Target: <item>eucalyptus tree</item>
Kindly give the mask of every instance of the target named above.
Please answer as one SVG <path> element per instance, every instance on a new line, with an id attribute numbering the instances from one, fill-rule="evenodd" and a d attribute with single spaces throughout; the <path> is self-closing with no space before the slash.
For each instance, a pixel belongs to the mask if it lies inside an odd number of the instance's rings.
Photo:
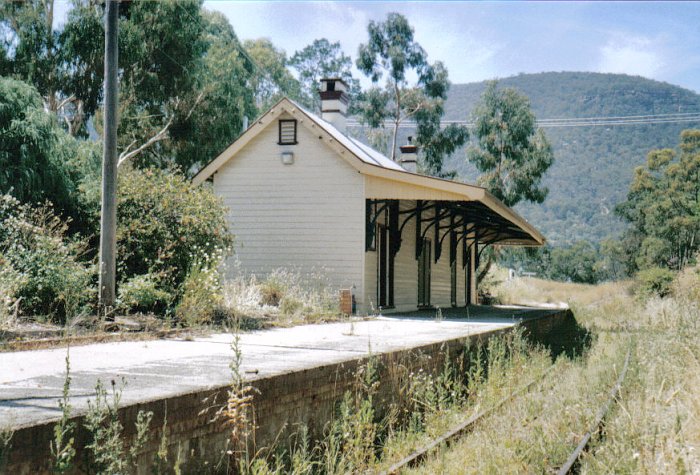
<path id="1" fill-rule="evenodd" d="M 75 140 L 70 137 L 59 126 L 54 115 L 44 110 L 42 98 L 36 89 L 27 83 L 10 78 L 0 77 L 0 154 L 0 194 L 10 194 L 24 202 L 42 203 L 47 200 L 51 201 L 60 212 L 75 212 L 75 201 L 76 183 L 70 169 L 71 156 L 75 153 Z"/>
<path id="2" fill-rule="evenodd" d="M 251 63 L 254 69 L 254 73 L 251 78 L 250 85 L 254 91 L 257 107 L 261 110 L 266 110 L 280 99 L 285 96 L 298 100 L 301 98 L 301 85 L 287 68 L 288 60 L 285 52 L 277 47 L 267 38 L 260 38 L 255 40 L 246 40 L 243 44 L 246 57 Z"/>
<path id="3" fill-rule="evenodd" d="M 199 0 L 167 0 L 156 2 L 140 0 L 119 3 L 120 99 L 119 151 L 121 164 L 129 162 L 136 166 L 179 167 L 190 173 L 222 150 L 240 131 L 244 116 L 254 117 L 257 111 L 250 90 L 254 68 L 229 23 L 220 15 L 204 11 Z M 71 135 L 87 137 L 91 126 L 100 135 L 102 125 L 102 94 L 104 39 L 104 3 L 99 0 L 71 0 L 65 23 L 59 28 L 53 27 L 53 0 L 29 0 L 0 3 L 0 74 L 24 80 L 38 89 L 46 109 L 56 114 Z"/>
<path id="4" fill-rule="evenodd" d="M 539 203 L 543 202 L 548 193 L 548 189 L 541 185 L 542 178 L 553 162 L 554 158 L 551 147 L 542 130 L 538 128 L 528 98 L 511 88 L 499 89 L 496 81 L 490 81 L 473 113 L 475 125 L 473 133 L 476 143 L 468 148 L 468 160 L 473 163 L 482 174 L 478 177 L 478 183 L 486 188 L 507 206 L 512 206 L 524 200 Z"/>
<path id="5" fill-rule="evenodd" d="M 32 84 L 41 95 L 45 109 L 59 115 L 71 135 L 86 135 L 86 121 L 96 110 L 101 99 L 103 67 L 102 58 L 104 39 L 101 17 L 102 8 L 97 0 L 74 0 L 62 30 L 54 29 L 54 0 L 0 1 L 0 27 L 3 57 L 0 63 L 0 75 L 14 77 Z"/>
<path id="6" fill-rule="evenodd" d="M 475 143 L 467 149 L 468 160 L 473 163 L 481 174 L 476 181 L 508 206 L 512 206 L 524 200 L 539 203 L 543 202 L 548 193 L 548 189 L 541 185 L 541 179 L 553 162 L 554 158 L 551 147 L 542 130 L 538 128 L 528 98 L 511 88 L 499 89 L 496 81 L 490 81 L 473 113 L 475 126 L 473 132 Z M 496 249 L 489 253 L 482 268 L 477 277 L 480 282 L 485 277 L 494 261 L 500 257 L 500 250 Z"/>
<path id="7" fill-rule="evenodd" d="M 397 13 L 389 13 L 385 21 L 381 22 L 370 21 L 368 28 L 368 42 L 360 45 L 356 64 L 359 70 L 371 79 L 373 86 L 363 94 L 363 102 L 358 110 L 362 119 L 371 129 L 381 128 L 387 120 L 391 125 L 391 147 L 388 154 L 396 161 L 397 136 L 400 125 L 409 120 L 417 121 L 417 142 L 428 159 L 426 170 L 430 173 L 442 173 L 442 163 L 444 156 L 463 144 L 468 136 L 465 127 L 455 125 L 444 131 L 439 127 L 440 119 L 444 112 L 443 105 L 449 86 L 447 70 L 441 62 L 429 63 L 426 52 L 414 38 L 414 31 L 405 17 Z"/>
<path id="8" fill-rule="evenodd" d="M 659 266 L 680 269 L 688 263 L 700 249 L 700 130 L 686 130 L 681 133 L 679 148 L 654 150 L 648 154 L 646 164 L 636 168 L 626 201 L 618 205 L 616 212 L 631 225 L 623 237 L 623 241 L 629 261 L 629 267 L 633 270 Z"/>

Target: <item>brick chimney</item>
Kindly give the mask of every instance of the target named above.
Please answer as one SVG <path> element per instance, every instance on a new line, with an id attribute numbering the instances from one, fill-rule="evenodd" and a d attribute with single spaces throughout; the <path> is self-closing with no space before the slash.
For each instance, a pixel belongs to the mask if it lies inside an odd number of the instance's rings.
<path id="1" fill-rule="evenodd" d="M 324 78 L 320 80 L 321 82 L 321 89 L 320 91 L 322 119 L 334 125 L 341 133 L 346 134 L 346 117 L 349 98 L 347 92 L 348 86 L 341 78 Z"/>
<path id="2" fill-rule="evenodd" d="M 407 171 L 414 173 L 417 173 L 417 146 L 412 144 L 412 138 L 413 137 L 409 136 L 407 145 L 400 146 L 401 156 L 399 162 L 402 167 Z"/>

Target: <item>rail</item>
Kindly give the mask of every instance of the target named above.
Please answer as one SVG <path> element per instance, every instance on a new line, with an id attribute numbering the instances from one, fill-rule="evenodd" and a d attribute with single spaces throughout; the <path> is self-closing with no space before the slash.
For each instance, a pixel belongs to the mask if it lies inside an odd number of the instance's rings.
<path id="1" fill-rule="evenodd" d="M 430 452 L 470 431 L 479 421 L 495 411 L 513 398 L 525 392 L 542 380 L 551 372 L 556 365 L 552 365 L 540 375 L 499 401 L 494 405 L 479 412 L 463 422 L 452 428 L 439 437 L 422 447 L 416 450 L 406 457 L 395 463 L 382 473 L 382 475 L 391 475 L 398 474 L 403 468 L 415 466 L 421 462 Z"/>
<path id="2" fill-rule="evenodd" d="M 614 403 L 618 400 L 620 391 L 629 366 L 632 349 L 632 344 L 630 344 L 625 360 L 623 368 L 615 384 L 611 390 L 610 395 L 605 404 L 598 411 L 595 422 L 582 438 L 578 445 L 571 454 L 564 465 L 558 470 L 557 475 L 567 475 L 574 472 L 579 462 L 581 456 L 588 447 L 594 434 L 600 432 L 604 424 L 605 417 Z"/>

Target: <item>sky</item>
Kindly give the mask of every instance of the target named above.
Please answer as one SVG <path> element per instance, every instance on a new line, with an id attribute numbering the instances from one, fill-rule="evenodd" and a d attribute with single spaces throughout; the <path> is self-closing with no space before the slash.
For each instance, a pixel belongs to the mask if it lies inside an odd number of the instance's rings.
<path id="1" fill-rule="evenodd" d="M 360 2 L 297 2 L 287 1 L 263 2 L 209 0 L 204 3 L 205 8 L 219 11 L 226 15 L 240 39 L 268 38 L 290 56 L 320 37 L 340 43 L 344 51 L 354 59 L 359 45 L 367 40 L 367 25 L 370 20 L 382 21 L 390 11 L 405 15 L 415 30 L 415 38 L 427 52 L 430 62 L 439 60 L 446 64 L 452 83 L 464 83 L 528 73 L 548 71 L 588 71 L 632 74 L 672 83 L 700 92 L 700 2 L 421 2 Z"/>

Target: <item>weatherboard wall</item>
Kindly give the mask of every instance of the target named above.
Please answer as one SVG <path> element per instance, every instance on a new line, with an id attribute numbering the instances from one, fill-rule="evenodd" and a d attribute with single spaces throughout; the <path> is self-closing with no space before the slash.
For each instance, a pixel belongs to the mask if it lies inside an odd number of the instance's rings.
<path id="1" fill-rule="evenodd" d="M 235 253 L 226 266 L 229 278 L 244 273 L 263 277 L 280 268 L 297 272 L 312 279 L 317 278 L 337 289 L 355 286 L 358 301 L 362 302 L 365 202 L 363 177 L 349 165 L 318 136 L 302 124 L 297 125 L 297 145 L 278 145 L 278 123 L 275 119 L 217 172 L 214 177 L 214 190 L 224 201 L 229 210 L 228 220 L 235 239 Z M 285 165 L 282 161 L 282 152 L 292 152 L 294 156 L 293 164 Z M 286 112 L 279 119 L 293 119 Z"/>

